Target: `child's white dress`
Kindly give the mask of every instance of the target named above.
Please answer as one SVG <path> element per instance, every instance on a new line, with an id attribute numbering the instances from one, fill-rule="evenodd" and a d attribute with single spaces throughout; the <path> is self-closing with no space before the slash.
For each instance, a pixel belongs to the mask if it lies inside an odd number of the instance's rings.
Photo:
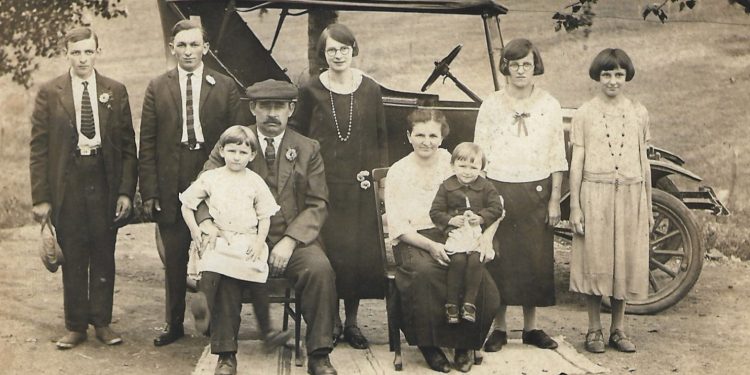
<path id="1" fill-rule="evenodd" d="M 181 202 L 194 211 L 200 203 L 205 200 L 212 218 L 223 234 L 217 239 L 215 248 L 206 252 L 197 260 L 196 251 L 191 250 L 191 261 L 195 266 L 197 272 L 208 271 L 219 273 L 237 279 L 262 283 L 266 281 L 269 269 L 267 262 L 269 251 L 266 243 L 260 251 L 260 258 L 253 262 L 247 253 L 257 239 L 258 223 L 260 219 L 269 218 L 279 210 L 271 191 L 261 177 L 253 171 L 246 169 L 239 173 L 231 171 L 224 167 L 203 172 L 180 196 Z"/>

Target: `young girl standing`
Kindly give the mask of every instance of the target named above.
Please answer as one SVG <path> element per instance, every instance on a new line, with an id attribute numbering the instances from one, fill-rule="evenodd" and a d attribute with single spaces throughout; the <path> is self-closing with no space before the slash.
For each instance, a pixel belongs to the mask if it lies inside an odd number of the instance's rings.
<path id="1" fill-rule="evenodd" d="M 570 290 L 585 294 L 589 321 L 585 344 L 587 351 L 595 353 L 605 352 L 600 315 L 600 305 L 603 297 L 610 297 L 612 312 L 609 345 L 622 352 L 634 352 L 636 347 L 624 331 L 625 301 L 643 299 L 648 296 L 649 230 L 653 223 L 651 211 L 651 187 L 650 168 L 646 150 L 650 138 L 648 113 L 644 106 L 624 96 L 622 90 L 625 83 L 633 78 L 635 70 L 630 58 L 623 50 L 609 48 L 600 52 L 593 61 L 589 70 L 590 78 L 600 83 L 600 93 L 579 108 L 573 120 L 571 137 L 573 150 L 570 172 L 571 209 L 570 220 L 574 230 L 573 249 L 571 264 Z"/>
<path id="2" fill-rule="evenodd" d="M 272 330 L 269 314 L 268 292 L 265 283 L 269 273 L 268 260 L 269 251 L 266 240 L 270 226 L 270 217 L 279 210 L 271 191 L 260 176 L 245 167 L 257 155 L 258 141 L 254 133 L 246 127 L 237 125 L 229 128 L 221 135 L 218 142 L 225 166 L 204 172 L 180 195 L 182 214 L 195 244 L 201 244 L 202 233 L 196 221 L 194 214 L 201 202 L 205 201 L 211 215 L 221 232 L 214 247 L 203 252 L 197 266 L 201 274 L 197 299 L 205 305 L 192 310 L 203 310 L 200 315 L 196 313 L 196 324 L 203 333 L 207 333 L 211 315 L 219 316 L 215 309 L 232 309 L 236 320 L 234 331 L 224 337 L 235 337 L 234 342 L 214 340 L 213 336 L 219 329 L 211 329 L 211 352 L 220 356 L 217 370 L 222 367 L 236 368 L 237 337 L 240 319 L 242 290 L 248 288 L 252 296 L 253 307 L 267 350 L 285 343 L 291 336 L 291 331 L 280 332 Z"/>

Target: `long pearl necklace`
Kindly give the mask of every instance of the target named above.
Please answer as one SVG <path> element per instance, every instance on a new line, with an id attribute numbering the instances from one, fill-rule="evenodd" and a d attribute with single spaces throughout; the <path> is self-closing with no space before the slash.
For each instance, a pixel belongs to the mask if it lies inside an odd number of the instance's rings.
<path id="1" fill-rule="evenodd" d="M 355 89 L 354 84 L 354 75 L 352 72 L 350 101 L 349 116 L 349 121 L 346 136 L 342 136 L 335 108 L 332 89 L 332 85 L 330 77 L 330 72 L 328 72 L 328 87 L 333 117 L 336 129 L 338 139 L 342 142 L 347 142 L 351 136 L 353 117 L 353 113 L 354 93 Z"/>

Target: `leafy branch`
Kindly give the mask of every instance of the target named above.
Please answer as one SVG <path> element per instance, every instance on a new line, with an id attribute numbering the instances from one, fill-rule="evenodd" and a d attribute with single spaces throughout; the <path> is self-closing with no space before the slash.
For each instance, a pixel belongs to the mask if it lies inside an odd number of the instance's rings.
<path id="1" fill-rule="evenodd" d="M 651 14 L 656 16 L 664 24 L 668 18 L 667 12 L 664 10 L 664 6 L 669 2 L 674 3 L 679 3 L 679 11 L 683 11 L 685 8 L 692 9 L 694 8 L 697 2 L 696 0 L 664 0 L 661 4 L 655 3 L 648 5 L 644 6 L 641 14 L 645 21 Z"/>
<path id="2" fill-rule="evenodd" d="M 75 26 L 90 24 L 90 15 L 108 19 L 127 15 L 127 10 L 119 6 L 120 0 L 71 0 L 67 1 L 45 0 L 28 0 L 24 1 L 0 1 L 0 38 L 0 76 L 11 74 L 13 81 L 28 88 L 33 84 L 32 73 L 39 68 L 38 57 L 49 58 L 61 54 L 60 41 L 68 30 Z"/>

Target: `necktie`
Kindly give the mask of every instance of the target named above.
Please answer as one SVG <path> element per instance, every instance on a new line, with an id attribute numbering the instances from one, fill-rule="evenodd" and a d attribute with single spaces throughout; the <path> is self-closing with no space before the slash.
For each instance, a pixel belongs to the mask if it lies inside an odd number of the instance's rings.
<path id="1" fill-rule="evenodd" d="M 81 105 L 81 133 L 89 139 L 93 139 L 96 133 L 95 129 L 95 125 L 91 101 L 89 92 L 87 88 L 89 82 L 83 81 L 83 89 Z"/>
<path id="2" fill-rule="evenodd" d="M 197 142 L 194 126 L 193 98 L 192 86 L 192 82 L 191 78 L 194 73 L 188 73 L 186 83 L 186 124 L 187 130 L 188 144 L 192 146 L 196 144 Z"/>
<path id="3" fill-rule="evenodd" d="M 267 163 L 269 167 L 269 169 L 272 169 L 273 165 L 274 165 L 276 156 L 276 152 L 274 144 L 274 139 L 269 137 L 265 138 L 267 145 L 267 146 L 265 150 L 265 158 Z"/>

